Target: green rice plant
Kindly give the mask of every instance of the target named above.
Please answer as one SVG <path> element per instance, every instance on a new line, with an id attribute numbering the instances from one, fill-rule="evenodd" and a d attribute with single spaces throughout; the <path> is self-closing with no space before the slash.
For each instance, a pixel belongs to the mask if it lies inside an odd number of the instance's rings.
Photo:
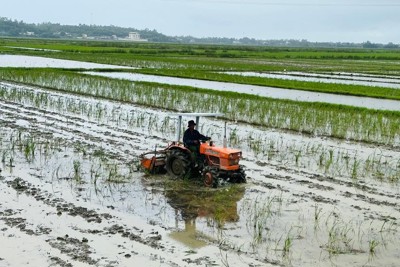
<path id="1" fill-rule="evenodd" d="M 10 156 L 9 161 L 9 166 L 11 170 L 14 166 L 13 163 L 14 163 L 14 159 L 13 156 Z"/>
<path id="2" fill-rule="evenodd" d="M 252 201 L 246 201 L 243 208 L 244 208 L 247 214 L 247 218 L 246 225 L 248 230 L 252 235 L 253 243 L 254 245 L 259 244 L 265 242 L 266 238 L 270 234 L 267 226 L 269 221 L 273 216 L 278 215 L 282 204 L 280 202 L 277 208 L 274 204 L 276 201 L 276 197 L 269 197 L 266 199 L 260 199 L 258 198 Z"/>
<path id="3" fill-rule="evenodd" d="M 237 128 L 233 128 L 229 134 L 229 143 L 231 146 L 235 146 L 240 142 L 239 138 L 237 134 Z"/>
<path id="4" fill-rule="evenodd" d="M 351 178 L 353 179 L 357 179 L 359 164 L 360 164 L 356 157 L 354 159 L 352 168 L 351 173 Z"/>
<path id="5" fill-rule="evenodd" d="M 1 154 L 2 154 L 2 160 L 1 158 L 2 163 L 5 163 L 6 162 L 7 154 L 8 156 L 8 151 L 4 150 L 3 150 Z"/>
<path id="6" fill-rule="evenodd" d="M 30 137 L 26 139 L 24 145 L 24 152 L 25 158 L 29 161 L 30 161 L 34 158 L 35 154 L 36 143 L 32 137 Z"/>
<path id="7" fill-rule="evenodd" d="M 282 247 L 283 255 L 281 256 L 286 257 L 288 256 L 286 255 L 288 255 L 293 244 L 293 240 L 292 239 L 290 236 L 290 234 L 288 234 L 284 242 L 283 249 Z"/>
<path id="8" fill-rule="evenodd" d="M 295 154 L 295 163 L 297 167 L 299 164 L 299 160 L 301 156 L 302 151 L 300 150 L 298 150 Z"/>
<path id="9" fill-rule="evenodd" d="M 97 186 L 97 182 L 100 177 L 101 177 L 100 170 L 101 169 L 101 165 L 97 166 L 97 167 L 96 171 L 94 165 L 92 165 L 91 168 L 90 172 L 91 176 L 91 180 L 95 186 L 95 187 Z"/>
<path id="10" fill-rule="evenodd" d="M 89 76 L 62 71 L 33 71 L 27 74 L 20 70 L 16 76 L 10 74 L 17 71 L 9 70 L 1 70 L 0 75 L 18 81 L 19 77 L 24 81 L 40 85 L 80 94 L 91 95 L 124 101 L 116 94 L 120 89 L 130 93 L 129 102 L 174 110 L 179 110 L 181 106 L 190 107 L 187 111 L 202 111 L 206 110 L 218 112 L 223 111 L 228 119 L 242 121 L 277 128 L 288 129 L 313 134 L 330 136 L 360 141 L 381 143 L 391 145 L 398 145 L 399 139 L 398 125 L 400 120 L 398 112 L 375 111 L 359 108 L 317 103 L 305 103 L 283 100 L 270 99 L 252 95 L 247 95 L 230 92 L 222 92 L 185 87 L 136 82 L 133 86 L 130 82 Z M 188 103 L 200 97 L 205 100 L 194 107 Z M 115 88 L 112 91 L 106 88 Z M 333 127 L 335 131 L 328 130 Z M 43 76 L 38 80 L 39 75 Z"/>
<path id="11" fill-rule="evenodd" d="M 74 160 L 73 163 L 73 172 L 74 170 L 73 176 L 74 174 L 73 178 L 76 182 L 80 183 L 82 182 L 81 169 L 81 162 L 77 160 Z"/>
<path id="12" fill-rule="evenodd" d="M 325 173 L 328 173 L 329 169 L 332 164 L 334 159 L 333 156 L 333 151 L 331 148 L 329 151 L 329 159 L 326 160 L 325 165 Z"/>
<path id="13" fill-rule="evenodd" d="M 322 208 L 321 208 L 316 204 L 314 208 L 314 229 L 318 229 L 319 227 L 320 220 L 321 216 Z"/>
<path id="14" fill-rule="evenodd" d="M 112 164 L 108 166 L 107 165 L 108 170 L 107 172 L 108 174 L 105 180 L 106 182 L 111 183 L 117 183 L 115 184 L 122 183 L 126 183 L 128 180 L 129 179 L 120 173 L 120 172 L 117 164 Z"/>
<path id="15" fill-rule="evenodd" d="M 349 253 L 356 250 L 353 248 L 355 240 L 354 241 L 355 232 L 352 224 L 341 220 L 337 218 L 335 214 L 332 213 L 328 216 L 326 224 L 328 228 L 328 238 L 327 243 L 325 247 L 330 256 Z M 333 220 L 331 224 L 328 223 L 331 217 Z"/>
<path id="16" fill-rule="evenodd" d="M 307 158 L 317 162 L 326 175 L 343 175 L 343 170 L 345 165 L 347 169 L 346 175 L 350 177 L 373 177 L 379 180 L 394 183 L 398 183 L 399 171 L 395 171 L 396 167 L 396 159 L 391 162 L 385 163 L 382 156 L 370 157 L 368 161 L 360 160 L 358 156 L 350 156 L 347 152 L 339 153 L 335 156 L 333 150 L 325 148 L 321 145 L 311 146 L 307 145 L 306 152 L 300 155 L 300 151 L 304 151 L 304 148 L 292 143 L 284 146 L 282 140 L 270 140 L 262 136 L 257 136 L 251 133 L 246 139 L 248 147 L 253 151 L 255 155 L 265 157 L 269 160 L 274 159 L 297 167 L 302 162 L 310 162 Z M 27 90 L 11 90 L 4 90 L 3 95 L 9 93 L 8 98 L 12 95 L 17 95 L 21 102 L 26 102 L 27 98 L 32 99 L 34 105 L 38 105 L 45 109 L 44 104 L 56 108 L 60 112 L 68 108 L 72 112 L 80 114 L 81 111 L 86 109 L 87 102 L 82 100 L 77 100 L 67 96 L 56 97 L 52 96 L 48 93 L 42 93 L 49 96 L 43 97 L 41 93 L 35 92 Z M 130 116 L 126 112 L 129 122 L 138 121 L 137 126 L 142 128 L 147 127 L 149 132 L 163 127 L 157 127 L 161 122 L 157 121 L 155 116 L 142 113 L 135 113 Z M 100 110 L 102 115 L 98 120 L 110 120 L 110 116 L 116 119 L 122 115 L 116 106 L 108 107 L 99 102 L 95 104 L 91 103 L 90 106 L 93 113 Z M 241 145 L 244 138 L 234 128 L 232 142 Z M 22 148 L 20 145 L 21 136 L 12 138 L 15 147 Z M 174 123 L 172 120 L 169 127 L 171 133 L 175 131 Z M 37 102 L 36 99 L 43 99 Z M 380 115 L 377 117 L 384 117 Z"/>
<path id="17" fill-rule="evenodd" d="M 373 239 L 369 241 L 369 253 L 373 255 L 375 255 L 376 251 L 376 249 L 380 244 L 380 242 Z"/>

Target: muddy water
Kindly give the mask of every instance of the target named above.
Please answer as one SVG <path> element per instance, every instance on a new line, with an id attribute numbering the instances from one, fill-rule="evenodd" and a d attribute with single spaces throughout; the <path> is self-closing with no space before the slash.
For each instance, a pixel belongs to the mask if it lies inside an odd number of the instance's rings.
<path id="1" fill-rule="evenodd" d="M 399 236 L 397 220 L 400 216 L 398 205 L 400 194 L 398 183 L 374 178 L 351 177 L 351 172 L 340 172 L 336 175 L 326 175 L 324 168 L 316 168 L 322 151 L 343 151 L 344 159 L 357 158 L 356 165 L 363 160 L 384 157 L 389 164 L 399 162 L 398 150 L 348 142 L 302 136 L 239 124 L 229 126 L 230 136 L 234 131 L 240 143 L 245 143 L 250 133 L 253 139 L 258 133 L 269 137 L 277 157 L 259 154 L 246 149 L 244 163 L 249 183 L 239 188 L 228 186 L 215 190 L 208 190 L 192 181 L 180 184 L 163 176 L 148 176 L 136 171 L 132 162 L 139 154 L 173 138 L 175 120 L 166 120 L 168 112 L 102 100 L 51 93 L 56 105 L 36 105 L 25 99 L 13 102 L 0 100 L 0 108 L 2 167 L 0 221 L 7 229 L 2 238 L 6 243 L 9 234 L 15 234 L 24 240 L 30 236 L 36 247 L 51 254 L 34 253 L 33 257 L 39 264 L 47 261 L 88 265 L 94 261 L 99 266 L 127 266 L 139 262 L 151 266 L 165 265 L 170 266 L 224 265 L 239 266 L 321 266 L 342 265 L 396 266 L 400 251 L 398 244 Z M 217 141 L 221 139 L 223 121 L 203 119 L 201 129 Z M 303 148 L 312 147 L 297 161 L 283 156 L 296 149 L 291 144 L 303 143 Z M 35 157 L 25 152 L 31 136 L 35 138 L 36 149 Z M 22 261 L 21 257 L 3 257 L 10 266 L 18 260 Z M 84 110 L 84 106 L 100 107 L 104 116 L 97 116 L 97 109 Z M 21 90 L 47 91 L 32 87 L 20 86 Z M 378 244 L 373 253 L 369 252 L 371 243 Z M 74 259 L 72 255 L 79 250 L 84 252 Z M 18 247 L 10 242 L 10 250 Z M 138 116 L 125 117 L 133 112 Z M 69 251 L 62 247 L 72 247 Z"/>
<path id="2" fill-rule="evenodd" d="M 337 104 L 368 108 L 372 109 L 400 111 L 400 101 L 380 99 L 365 97 L 360 97 L 340 95 L 287 89 L 283 89 L 271 87 L 249 85 L 237 84 L 233 83 L 215 82 L 202 80 L 168 77 L 129 73 L 84 72 L 88 74 L 120 79 L 124 79 L 134 81 L 141 81 L 162 83 L 174 85 L 178 85 L 195 87 L 213 90 L 226 91 L 230 91 L 267 97 L 281 99 L 286 99 L 305 102 L 317 102 Z"/>

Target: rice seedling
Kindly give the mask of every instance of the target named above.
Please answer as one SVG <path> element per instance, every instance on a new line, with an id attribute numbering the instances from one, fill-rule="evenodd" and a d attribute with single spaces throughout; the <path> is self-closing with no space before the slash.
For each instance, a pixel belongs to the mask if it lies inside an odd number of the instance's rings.
<path id="1" fill-rule="evenodd" d="M 380 245 L 379 241 L 373 240 L 373 239 L 369 241 L 369 252 L 371 255 L 375 255 L 376 251 L 376 248 Z"/>
<path id="2" fill-rule="evenodd" d="M 108 166 L 108 173 L 107 177 L 105 181 L 111 183 L 126 183 L 127 181 L 127 177 L 125 177 L 119 173 L 118 165 L 116 164 L 110 164 L 112 165 Z"/>
<path id="3" fill-rule="evenodd" d="M 2 159 L 1 160 L 3 164 L 6 162 L 6 158 L 7 158 L 8 151 L 4 150 L 3 150 L 1 154 L 2 154 Z"/>
<path id="4" fill-rule="evenodd" d="M 354 158 L 353 165 L 351 171 L 351 178 L 353 179 L 357 179 L 358 169 L 359 164 L 356 158 Z"/>
<path id="5" fill-rule="evenodd" d="M 220 249 L 221 263 L 224 265 L 222 266 L 229 267 L 230 265 L 228 259 L 228 254 L 226 253 L 224 254 L 222 250 L 223 249 Z"/>
<path id="6" fill-rule="evenodd" d="M 36 143 L 32 137 L 31 137 L 27 139 L 26 140 L 24 146 L 24 152 L 25 158 L 29 161 L 30 161 L 34 158 L 35 154 Z"/>
<path id="7" fill-rule="evenodd" d="M 281 198 L 273 196 L 265 199 L 258 198 L 254 200 L 250 201 L 245 201 L 243 207 L 245 210 L 248 217 L 247 218 L 246 225 L 248 230 L 252 236 L 252 242 L 255 247 L 258 244 L 263 243 L 267 240 L 267 236 L 270 235 L 268 226 L 269 224 L 269 220 L 278 215 L 282 206 Z M 279 205 L 273 205 L 278 202 Z"/>
<path id="8" fill-rule="evenodd" d="M 0 72 L 5 79 L 9 78 L 18 81 L 18 76 L 22 80 L 35 84 L 75 93 L 103 97 L 127 102 L 117 94 L 121 90 L 129 94 L 128 101 L 140 104 L 174 110 L 182 110 L 182 107 L 191 107 L 189 111 L 195 111 L 209 110 L 213 112 L 225 112 L 228 119 L 243 121 L 270 127 L 294 130 L 319 135 L 323 135 L 360 141 L 380 143 L 391 145 L 396 145 L 399 141 L 399 133 L 398 129 L 399 119 L 398 112 L 372 111 L 364 109 L 324 104 L 303 103 L 290 101 L 270 99 L 249 95 L 245 95 L 229 92 L 221 92 L 184 87 L 137 82 L 133 84 L 126 81 L 115 80 L 97 77 L 89 77 L 85 75 L 59 71 L 47 72 L 35 71 L 28 73 L 5 70 Z M 189 106 L 190 101 L 197 99 L 201 96 L 204 100 L 195 107 Z M 105 89 L 99 93 L 99 88 Z M 335 131 L 328 130 L 333 127 Z M 102 112 L 98 110 L 100 117 Z M 296 114 L 303 114 L 297 117 Z"/>
<path id="9" fill-rule="evenodd" d="M 284 243 L 282 250 L 283 251 L 283 255 L 281 256 L 286 257 L 287 257 L 289 253 L 292 246 L 293 241 L 289 234 L 288 235 L 285 240 Z"/>
<path id="10" fill-rule="evenodd" d="M 316 161 L 325 175 L 334 175 L 343 176 L 343 169 L 347 169 L 347 175 L 352 178 L 363 176 L 390 182 L 396 184 L 399 180 L 399 170 L 396 171 L 396 159 L 384 164 L 381 159 L 375 155 L 366 160 L 361 160 L 358 155 L 351 156 L 345 151 L 336 151 L 336 154 L 331 148 L 324 148 L 320 145 L 317 146 L 308 144 L 299 146 L 297 143 L 290 143 L 283 146 L 282 140 L 269 139 L 262 135 L 255 134 L 251 131 L 247 137 L 239 134 L 236 128 L 232 128 L 229 138 L 232 146 L 242 146 L 243 148 L 250 149 L 256 157 L 265 158 L 269 160 L 274 160 L 298 167 L 301 164 L 307 164 L 307 168 L 312 168 L 309 162 Z M 110 106 L 97 102 L 89 101 L 66 95 L 52 94 L 49 92 L 33 90 L 28 90 L 22 88 L 7 88 L 2 92 L 10 100 L 13 96 L 20 102 L 29 103 L 29 102 L 42 108 L 48 107 L 63 113 L 66 109 L 70 112 L 80 114 L 85 113 L 85 110 L 91 110 L 90 119 L 116 124 L 120 127 L 128 127 L 130 126 L 139 127 L 147 131 L 148 134 L 158 131 L 164 135 L 170 133 L 171 136 L 175 135 L 175 127 L 174 120 L 169 119 L 159 120 L 155 116 L 141 112 L 136 112 L 122 111 L 118 105 Z M 21 136 L 13 138 L 11 148 L 20 143 Z M 36 99 L 41 99 L 41 101 L 36 101 Z M 240 140 L 246 140 L 247 142 L 243 142 Z M 243 147 L 244 143 L 248 147 Z"/>
<path id="11" fill-rule="evenodd" d="M 320 207 L 316 204 L 314 208 L 314 229 L 319 229 L 319 225 L 321 216 L 322 208 Z"/>
<path id="12" fill-rule="evenodd" d="M 73 163 L 73 178 L 77 183 L 81 183 L 82 182 L 81 169 L 81 162 L 77 160 L 74 160 Z"/>

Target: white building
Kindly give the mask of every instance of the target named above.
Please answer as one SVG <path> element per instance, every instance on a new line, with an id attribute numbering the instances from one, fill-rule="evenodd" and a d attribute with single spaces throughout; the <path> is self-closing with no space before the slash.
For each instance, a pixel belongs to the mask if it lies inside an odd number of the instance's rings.
<path id="1" fill-rule="evenodd" d="M 135 32 L 129 32 L 129 34 L 128 39 L 137 41 L 141 40 L 140 35 L 139 33 Z"/>
<path id="2" fill-rule="evenodd" d="M 145 39 L 141 39 L 140 34 L 137 32 L 129 32 L 129 34 L 127 40 L 134 41 L 146 42 L 149 40 Z"/>

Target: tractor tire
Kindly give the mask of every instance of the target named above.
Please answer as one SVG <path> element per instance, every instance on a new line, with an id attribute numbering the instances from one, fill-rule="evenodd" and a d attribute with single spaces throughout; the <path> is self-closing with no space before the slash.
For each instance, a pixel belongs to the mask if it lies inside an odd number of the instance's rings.
<path id="1" fill-rule="evenodd" d="M 219 176 L 218 169 L 207 166 L 207 167 L 204 168 L 202 174 L 204 185 L 207 187 L 211 187 L 216 188 L 218 185 L 219 180 Z"/>
<path id="2" fill-rule="evenodd" d="M 241 165 L 239 169 L 239 174 L 237 178 L 236 179 L 236 183 L 245 183 L 247 182 L 246 177 L 246 175 L 244 170 Z"/>
<path id="3" fill-rule="evenodd" d="M 180 150 L 173 150 L 167 154 L 166 159 L 166 169 L 168 174 L 173 178 L 183 178 L 190 174 L 191 168 L 191 166 L 190 155 Z"/>

